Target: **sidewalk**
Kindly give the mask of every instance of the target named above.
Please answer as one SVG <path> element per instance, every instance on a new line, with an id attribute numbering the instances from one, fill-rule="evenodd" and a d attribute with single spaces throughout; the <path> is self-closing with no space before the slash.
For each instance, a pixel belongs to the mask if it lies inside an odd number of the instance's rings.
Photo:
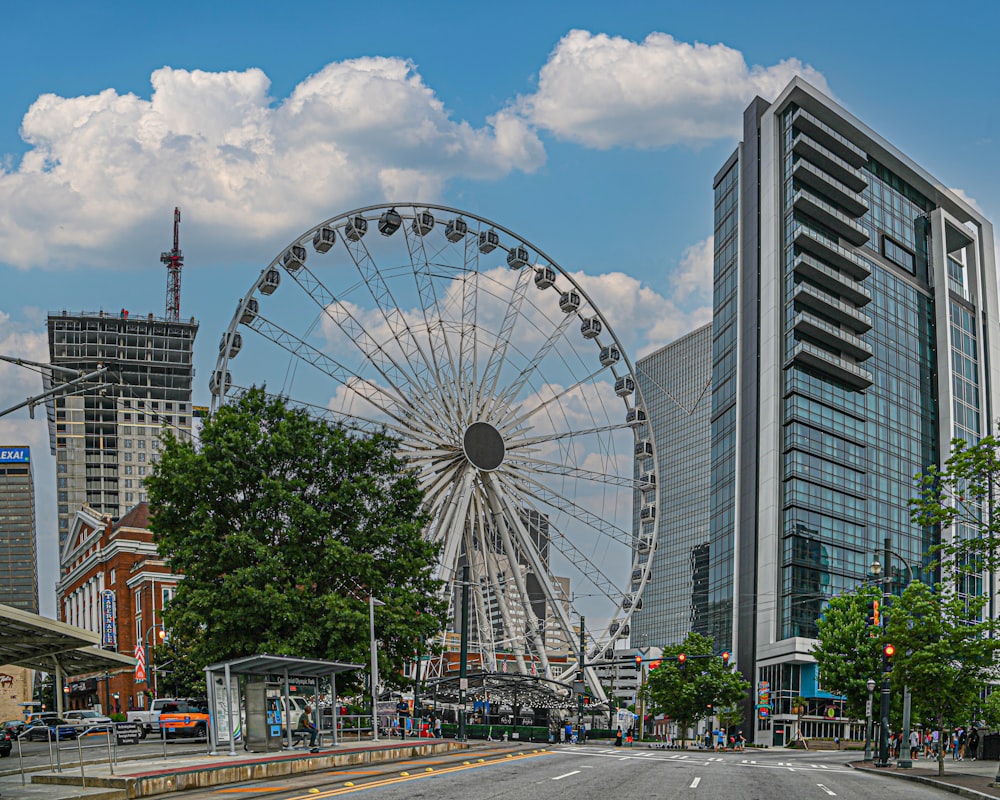
<path id="1" fill-rule="evenodd" d="M 919 782 L 934 786 L 974 800 L 1000 798 L 1000 787 L 992 786 L 998 772 L 998 764 L 997 760 L 974 761 L 970 760 L 954 761 L 946 756 L 945 763 L 945 774 L 939 777 L 937 761 L 923 759 L 914 760 L 912 769 L 900 769 L 895 766 L 877 768 L 870 762 L 864 762 L 860 760 L 849 762 L 850 767 L 896 778 Z"/>
<path id="2" fill-rule="evenodd" d="M 22 786 L 20 772 L 0 775 L 0 799 L 5 800 L 70 800 L 77 797 L 92 800 L 123 800 L 188 789 L 203 788 L 244 780 L 288 776 L 349 765 L 378 764 L 467 749 L 524 749 L 526 744 L 472 741 L 464 743 L 451 739 L 415 739 L 366 741 L 343 744 L 314 753 L 301 750 L 266 753 L 248 753 L 239 749 L 233 756 L 227 750 L 213 756 L 203 753 L 179 754 L 166 759 L 120 760 L 113 772 L 107 762 L 85 764 L 85 778 L 81 777 L 79 766 L 64 767 L 61 773 L 46 770 L 28 773 Z"/>

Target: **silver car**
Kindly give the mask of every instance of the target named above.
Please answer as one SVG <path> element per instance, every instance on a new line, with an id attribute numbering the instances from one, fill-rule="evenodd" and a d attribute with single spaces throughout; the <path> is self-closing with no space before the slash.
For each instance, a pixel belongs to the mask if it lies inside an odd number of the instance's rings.
<path id="1" fill-rule="evenodd" d="M 112 730 L 113 726 L 113 721 L 108 717 L 91 710 L 71 710 L 64 712 L 63 717 L 65 721 L 74 725 L 83 730 L 90 729 L 93 731 L 103 732 Z"/>

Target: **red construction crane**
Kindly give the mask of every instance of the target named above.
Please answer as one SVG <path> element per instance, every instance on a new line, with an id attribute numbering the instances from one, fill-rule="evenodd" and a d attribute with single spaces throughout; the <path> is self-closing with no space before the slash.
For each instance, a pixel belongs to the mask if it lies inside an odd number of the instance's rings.
<path id="1" fill-rule="evenodd" d="M 179 248 L 179 226 L 181 217 L 179 208 L 175 207 L 174 214 L 173 241 L 173 250 L 161 254 L 161 262 L 166 265 L 168 272 L 165 315 L 167 320 L 180 320 L 181 273 L 183 265 L 183 256 Z"/>

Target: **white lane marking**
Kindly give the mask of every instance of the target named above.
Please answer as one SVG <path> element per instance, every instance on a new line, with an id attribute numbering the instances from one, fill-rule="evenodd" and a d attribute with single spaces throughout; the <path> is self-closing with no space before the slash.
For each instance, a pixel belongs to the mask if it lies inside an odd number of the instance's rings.
<path id="1" fill-rule="evenodd" d="M 567 777 L 577 774 L 579 774 L 580 770 L 574 770 L 574 771 L 558 776 L 553 777 L 552 780 L 560 780 Z"/>
<path id="2" fill-rule="evenodd" d="M 828 795 L 832 796 L 836 796 L 834 792 L 822 784 L 818 784 L 816 785 L 828 794 Z"/>
<path id="3" fill-rule="evenodd" d="M 695 777 L 689 787 L 690 788 L 697 788 L 700 782 L 701 778 L 699 777 Z"/>
<path id="4" fill-rule="evenodd" d="M 580 765 L 581 767 L 581 769 L 593 768 L 593 765 Z"/>

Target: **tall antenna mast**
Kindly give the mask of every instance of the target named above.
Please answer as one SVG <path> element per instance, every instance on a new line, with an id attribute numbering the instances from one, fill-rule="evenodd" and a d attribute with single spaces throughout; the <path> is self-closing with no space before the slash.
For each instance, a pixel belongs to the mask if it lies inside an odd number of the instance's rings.
<path id="1" fill-rule="evenodd" d="M 183 265 L 183 256 L 179 248 L 179 226 L 181 217 L 179 208 L 175 207 L 174 214 L 173 241 L 173 249 L 168 252 L 163 252 L 160 259 L 162 263 L 166 265 L 168 273 L 165 316 L 169 320 L 180 320 L 181 273 Z"/>

